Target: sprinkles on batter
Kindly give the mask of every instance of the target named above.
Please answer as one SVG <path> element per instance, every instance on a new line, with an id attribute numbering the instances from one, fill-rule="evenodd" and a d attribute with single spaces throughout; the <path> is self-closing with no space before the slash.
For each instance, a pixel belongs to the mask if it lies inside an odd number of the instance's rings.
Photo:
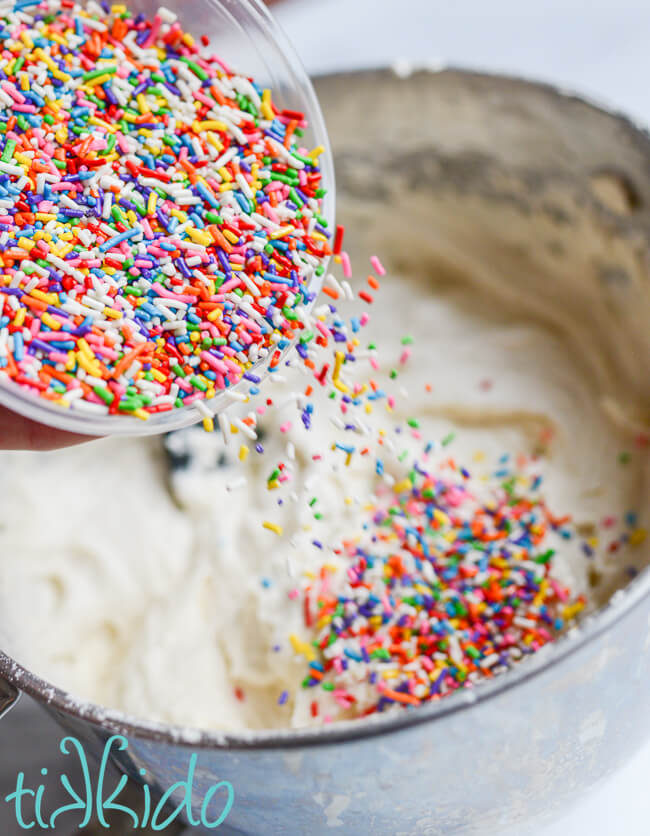
<path id="1" fill-rule="evenodd" d="M 270 91 L 237 74 L 182 30 L 174 14 L 163 8 L 151 19 L 132 15 L 124 5 L 90 2 L 83 7 L 71 0 L 46 0 L 40 3 L 17 3 L 0 21 L 0 377 L 60 406 L 94 415 L 126 414 L 145 419 L 155 413 L 195 404 L 212 430 L 211 398 L 247 377 L 258 362 L 276 363 L 301 329 L 301 309 L 314 299 L 310 289 L 331 253 L 322 205 L 324 192 L 319 164 L 320 147 L 309 151 L 300 144 L 306 124 L 303 114 L 275 108 Z"/>
<path id="2" fill-rule="evenodd" d="M 295 356 L 284 362 L 308 375 L 305 389 L 278 403 L 260 392 L 245 420 L 220 416 L 225 444 L 244 429 L 254 430 L 270 408 L 282 411 L 278 432 L 290 434 L 293 423 L 283 412 L 294 402 L 302 427 L 335 425 L 335 441 L 312 458 L 325 469 L 346 467 L 361 458 L 373 476 L 370 496 L 341 497 L 341 506 L 321 513 L 318 489 L 294 488 L 294 444 L 287 440 L 285 458 L 268 466 L 267 485 L 281 507 L 286 502 L 307 503 L 312 513 L 312 545 L 322 556 L 318 572 L 306 571 L 288 595 L 303 612 L 303 631 L 287 636 L 289 647 L 307 666 L 302 688 L 311 693 L 310 716 L 324 722 L 366 715 L 398 706 L 409 707 L 445 697 L 503 672 L 560 635 L 584 609 L 587 599 L 573 594 L 554 572 L 554 557 L 571 540 L 577 540 L 586 559 L 592 558 L 598 539 L 581 534 L 568 516 L 556 517 L 544 501 L 537 457 L 503 455 L 494 463 L 477 454 L 475 468 L 453 458 L 454 432 L 432 441 L 423 437 L 419 420 L 412 416 L 397 422 L 391 417 L 399 405 L 399 370 L 411 361 L 414 338 L 402 336 L 397 363 L 382 369 L 375 344 L 362 345 L 361 331 L 371 318 L 362 308 L 375 300 L 363 289 L 355 295 L 348 280 L 326 276 L 327 302 L 309 311 Z M 318 538 L 318 526 L 351 502 L 361 509 L 362 530 L 335 544 Z M 643 542 L 645 533 L 634 514 L 627 514 L 625 531 L 609 544 L 609 551 Z M 342 248 L 343 228 L 336 229 L 334 261 L 350 276 L 350 263 Z M 363 284 L 377 291 L 385 269 L 375 256 L 371 262 L 374 272 Z M 271 536 L 284 536 L 284 528 L 269 518 L 261 523 Z M 380 406 L 388 418 L 373 429 L 367 419 Z M 552 441 L 552 430 L 546 426 L 540 429 L 539 453 Z M 329 403 L 316 409 L 315 388 L 326 391 Z M 285 688 L 276 699 L 279 706 L 291 708 L 291 695 Z M 344 314 L 333 302 L 351 303 L 352 314 Z M 244 443 L 238 458 L 246 461 L 249 447 Z M 241 475 L 231 489 L 245 487 L 246 479 Z M 367 363 L 371 373 L 357 372 L 362 362 Z M 264 446 L 257 441 L 253 450 L 264 455 Z M 411 441 L 401 448 L 392 438 Z M 618 523 L 608 519 L 603 529 Z M 268 380 L 271 387 L 279 366 Z"/>

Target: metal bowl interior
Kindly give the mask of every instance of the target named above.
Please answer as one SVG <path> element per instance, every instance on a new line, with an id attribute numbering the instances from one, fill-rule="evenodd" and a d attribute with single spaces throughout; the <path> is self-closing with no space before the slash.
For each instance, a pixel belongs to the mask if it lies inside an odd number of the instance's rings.
<path id="1" fill-rule="evenodd" d="M 482 200 L 504 202 L 505 194 L 495 194 L 479 172 L 475 183 L 470 166 L 465 175 L 461 165 L 486 154 L 486 147 L 498 165 L 520 173 L 522 180 L 535 194 L 544 184 L 573 178 L 580 193 L 578 202 L 603 219 L 616 234 L 641 237 L 646 244 L 650 239 L 650 146 L 647 135 L 626 119 L 550 87 L 515 79 L 449 70 L 438 73 L 418 73 L 403 79 L 386 70 L 322 78 L 316 86 L 330 125 L 344 211 L 360 199 L 383 200 L 375 183 L 358 175 L 357 156 L 368 157 L 369 137 L 377 136 L 369 166 L 384 154 L 395 167 L 412 165 L 414 159 L 424 166 L 433 154 L 456 158 L 462 169 L 443 174 L 445 187 L 457 196 L 483 189 Z M 54 710 L 106 729 L 132 737 L 201 748 L 241 750 L 303 748 L 390 734 L 417 724 L 443 723 L 450 715 L 476 707 L 540 674 L 616 627 L 617 623 L 636 608 L 646 606 L 650 593 L 650 569 L 645 569 L 623 590 L 616 592 L 601 610 L 586 617 L 580 625 L 508 673 L 475 688 L 455 693 L 450 698 L 396 714 L 382 715 L 316 729 L 254 731 L 229 733 L 171 726 L 150 722 L 79 700 L 28 671 L 4 653 L 0 653 L 0 674 L 15 686 Z M 593 173 L 610 171 L 636 209 L 622 212 L 603 204 L 583 186 Z M 377 112 L 360 117 L 361 103 L 371 95 L 376 96 Z M 508 199 L 524 217 L 530 215 L 530 206 L 510 195 Z M 420 109 L 426 112 L 403 142 L 404 126 L 413 123 Z M 531 150 L 520 145 L 532 142 L 535 165 L 528 168 Z M 592 146 L 585 146 L 586 137 L 594 136 Z"/>

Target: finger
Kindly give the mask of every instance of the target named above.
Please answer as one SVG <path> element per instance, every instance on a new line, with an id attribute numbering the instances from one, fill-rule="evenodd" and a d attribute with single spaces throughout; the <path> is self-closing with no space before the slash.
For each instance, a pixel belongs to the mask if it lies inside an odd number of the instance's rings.
<path id="1" fill-rule="evenodd" d="M 93 440 L 92 436 L 71 433 L 46 426 L 4 408 L 0 406 L 0 449 L 11 450 L 25 450 L 44 451 L 67 447 L 73 445 Z"/>

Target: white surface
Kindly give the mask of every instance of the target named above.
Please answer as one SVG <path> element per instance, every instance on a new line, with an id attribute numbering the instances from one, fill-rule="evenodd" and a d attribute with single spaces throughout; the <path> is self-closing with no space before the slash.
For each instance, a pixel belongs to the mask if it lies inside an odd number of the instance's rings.
<path id="1" fill-rule="evenodd" d="M 536 2 L 517 0 L 456 0 L 452 3 L 432 0 L 291 0 L 277 8 L 277 15 L 311 74 L 365 66 L 379 66 L 404 58 L 434 65 L 443 63 L 539 78 L 591 95 L 599 101 L 625 111 L 645 125 L 650 124 L 650 98 L 648 94 L 650 7 L 646 0 L 547 0 Z M 650 818 L 650 794 L 647 787 L 650 770 L 650 744 L 634 760 L 581 802 L 561 821 L 534 836 L 619 836 L 647 836 Z"/>

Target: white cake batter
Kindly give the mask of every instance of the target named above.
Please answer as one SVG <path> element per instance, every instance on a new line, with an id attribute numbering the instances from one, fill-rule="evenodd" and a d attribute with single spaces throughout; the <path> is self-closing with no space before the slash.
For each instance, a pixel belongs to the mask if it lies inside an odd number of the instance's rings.
<path id="1" fill-rule="evenodd" d="M 325 480 L 310 458 L 326 447 L 324 418 L 312 433 L 305 432 L 290 405 L 264 420 L 266 455 L 251 453 L 245 465 L 237 461 L 238 436 L 225 451 L 220 436 L 191 431 L 170 440 L 172 449 L 194 449 L 191 465 L 170 473 L 160 440 L 109 440 L 47 455 L 3 454 L 0 467 L 0 643 L 4 650 L 40 675 L 76 695 L 150 719 L 209 728 L 274 727 L 309 724 L 309 694 L 299 687 L 306 667 L 287 640 L 290 633 L 305 636 L 300 600 L 287 596 L 308 570 L 331 558 L 310 544 L 315 535 L 312 509 L 303 500 L 277 507 L 277 497 L 265 487 L 269 467 L 282 456 L 288 440 L 295 444 L 294 484 L 316 494 L 324 517 L 317 534 L 329 544 L 356 530 L 361 514 L 355 499 L 372 491 L 372 471 L 359 465 L 331 471 Z M 633 442 L 640 428 L 628 415 L 638 415 L 643 402 L 634 388 L 621 389 L 618 360 L 589 330 L 579 353 L 565 331 L 564 310 L 558 312 L 557 327 L 535 319 L 515 295 L 505 304 L 507 285 L 487 291 L 443 272 L 403 265 L 400 275 L 385 279 L 364 339 L 376 339 L 387 367 L 395 366 L 404 332 L 415 337 L 412 358 L 397 379 L 402 391 L 395 413 L 419 418 L 426 438 L 439 438 L 456 429 L 453 453 L 459 462 L 479 469 L 481 455 L 493 463 L 502 453 L 542 453 L 546 499 L 553 513 L 571 513 L 584 536 L 601 533 L 595 557 L 587 560 L 577 541 L 568 542 L 556 561 L 556 574 L 596 605 L 628 580 L 627 568 L 644 564 L 644 549 L 628 549 L 608 556 L 600 522 L 647 504 L 646 453 Z M 282 392 L 304 387 L 305 382 L 295 370 L 286 383 L 269 384 L 264 391 L 282 403 Z M 265 518 L 283 524 L 284 534 L 278 537 L 260 526 Z M 391 426 L 382 405 L 367 420 Z M 285 706 L 277 705 L 278 694 L 286 689 L 292 695 Z M 241 467 L 248 476 L 247 486 L 237 488 Z M 278 432 L 280 423 L 294 420 L 290 433 Z M 603 403 L 612 390 L 624 399 Z"/>

